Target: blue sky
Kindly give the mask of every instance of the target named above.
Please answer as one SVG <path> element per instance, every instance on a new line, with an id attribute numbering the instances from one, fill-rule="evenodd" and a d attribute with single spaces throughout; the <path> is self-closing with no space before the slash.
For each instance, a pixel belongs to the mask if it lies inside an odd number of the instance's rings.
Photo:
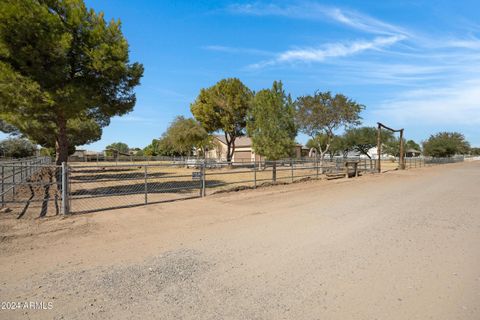
<path id="1" fill-rule="evenodd" d="M 106 128 L 100 141 L 85 147 L 90 150 L 101 150 L 110 143 L 117 141 L 127 142 L 131 147 L 143 147 L 165 130 L 176 115 L 190 116 L 189 106 L 202 87 L 210 86 L 224 77 L 237 77 L 254 90 L 270 87 L 274 80 L 282 80 L 285 88 L 294 97 L 312 93 L 316 90 L 343 93 L 368 107 L 363 113 L 364 125 L 374 125 L 379 121 L 397 128 L 405 127 L 406 137 L 420 142 L 433 133 L 446 130 L 462 132 L 472 144 L 480 147 L 480 1 L 378 1 L 374 0 L 325 2 L 313 1 L 176 1 L 86 0 L 87 5 L 98 11 L 104 11 L 107 18 L 120 18 L 123 25 L 122 29 L 130 44 L 131 60 L 143 63 L 146 69 L 141 85 L 137 90 L 137 104 L 133 112 L 123 117 L 113 119 L 110 126 Z M 300 135 L 297 140 L 305 143 L 306 137 Z"/>

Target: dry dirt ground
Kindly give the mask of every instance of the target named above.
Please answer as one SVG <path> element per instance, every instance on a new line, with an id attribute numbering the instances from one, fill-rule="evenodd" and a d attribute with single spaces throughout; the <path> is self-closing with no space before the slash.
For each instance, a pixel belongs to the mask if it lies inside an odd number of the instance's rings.
<path id="1" fill-rule="evenodd" d="M 316 181 L 212 196 L 201 199 L 81 215 L 64 218 L 58 217 L 31 220 L 0 219 L 0 302 L 44 302 L 48 310 L 0 310 L 0 319 L 355 319 L 480 319 L 480 161 L 476 161 L 332 181 Z"/>

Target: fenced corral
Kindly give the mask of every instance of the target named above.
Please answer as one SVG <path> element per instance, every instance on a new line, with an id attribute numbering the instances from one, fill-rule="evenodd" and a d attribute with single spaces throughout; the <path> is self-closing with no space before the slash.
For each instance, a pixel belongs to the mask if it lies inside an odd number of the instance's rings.
<path id="1" fill-rule="evenodd" d="M 338 172 L 343 170 L 343 161 L 324 161 L 321 165 L 320 161 L 291 159 L 273 162 L 268 161 L 254 162 L 231 163 L 211 161 L 200 159 L 186 159 L 182 162 L 178 158 L 168 161 L 163 159 L 155 164 L 149 163 L 124 164 L 110 163 L 105 163 L 101 165 L 87 165 L 83 163 L 73 163 L 68 166 L 68 209 L 70 213 L 88 212 L 114 208 L 172 201 L 205 196 L 216 192 L 239 188 L 253 188 L 267 184 L 278 183 L 289 183 L 304 179 L 315 179 L 328 172 Z M 363 161 L 359 167 L 361 171 L 370 172 L 374 170 L 367 161 Z"/>
<path id="2" fill-rule="evenodd" d="M 465 160 L 465 156 L 455 156 L 453 157 L 442 158 L 424 157 L 417 157 L 405 158 L 405 164 L 406 168 L 414 168 L 435 165 L 453 163 L 462 162 Z"/>
<path id="3" fill-rule="evenodd" d="M 34 157 L 15 160 L 0 160 L 0 199 L 2 207 L 7 206 L 11 209 L 17 212 L 20 218 L 30 210 L 38 209 L 39 216 L 45 216 L 47 213 L 48 203 L 57 199 L 57 205 L 59 202 L 59 198 L 54 190 L 56 189 L 54 176 L 56 172 L 55 166 L 51 166 L 51 158 L 47 157 Z"/>
<path id="4" fill-rule="evenodd" d="M 68 167 L 68 176 L 69 212 L 87 212 L 119 207 L 124 207 L 171 201 L 201 196 L 201 181 L 192 180 L 192 170 L 184 165 L 165 163 L 158 164 L 125 164 L 121 165 L 107 164 L 100 166 L 72 164 Z"/>
<path id="5" fill-rule="evenodd" d="M 103 164 L 101 163 L 109 164 L 113 163 L 117 164 L 138 163 L 142 163 L 173 162 L 184 162 L 190 159 L 196 159 L 195 157 L 181 156 L 148 156 L 126 155 L 121 154 L 117 155 L 108 155 L 99 153 L 94 155 L 90 154 L 79 156 L 70 156 L 68 161 L 71 163 L 87 163 L 94 164 L 92 163 Z"/>
<path id="6" fill-rule="evenodd" d="M 205 196 L 220 192 L 260 187 L 273 184 L 283 184 L 328 177 L 341 177 L 355 175 L 345 166 L 346 162 L 355 164 L 359 174 L 374 173 L 377 169 L 377 162 L 371 159 L 357 158 L 352 159 L 338 158 L 321 160 L 315 159 L 289 159 L 273 161 L 230 163 L 199 159 L 163 159 L 155 162 L 118 163 L 114 162 L 105 162 L 98 164 L 75 162 L 58 166 L 51 164 L 50 158 L 36 158 L 14 162 L 0 162 L 2 175 L 1 192 L 2 207 L 11 208 L 18 218 L 27 217 L 40 217 L 68 213 L 81 213 L 186 199 Z M 407 158 L 406 167 L 411 168 L 463 161 L 463 157 L 441 159 L 425 158 Z M 382 168 L 395 169 L 398 164 L 395 159 L 389 160 L 382 161 Z"/>
<path id="7" fill-rule="evenodd" d="M 345 172 L 345 159 L 331 159 L 320 161 L 313 159 L 284 159 L 286 160 L 272 161 L 252 162 L 230 165 L 227 163 L 219 163 L 214 166 L 206 165 L 205 172 L 206 187 L 205 190 L 206 194 L 211 194 L 219 191 L 249 188 L 254 188 L 265 185 L 286 183 L 290 183 L 313 179 L 319 179 L 330 173 L 340 173 Z M 358 170 L 363 173 L 375 171 L 375 163 L 364 159 L 358 159 Z"/>

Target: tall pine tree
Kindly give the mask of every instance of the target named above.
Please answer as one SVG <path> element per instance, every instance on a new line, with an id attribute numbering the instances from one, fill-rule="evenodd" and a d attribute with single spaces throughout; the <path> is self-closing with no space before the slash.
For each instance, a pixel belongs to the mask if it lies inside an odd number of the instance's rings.
<path id="1" fill-rule="evenodd" d="M 69 151 L 75 146 L 91 142 L 100 139 L 103 127 L 109 124 L 111 117 L 125 114 L 132 110 L 136 101 L 133 88 L 138 85 L 143 73 L 143 66 L 138 63 L 130 63 L 128 44 L 121 31 L 119 21 L 106 22 L 103 14 L 88 10 L 82 0 L 1 0 L 0 5 L 0 118 L 17 129 L 23 135 L 45 147 L 55 147 L 57 164 L 67 160 Z"/>
<path id="2" fill-rule="evenodd" d="M 255 153 L 263 156 L 269 160 L 277 160 L 288 157 L 293 155 L 295 144 L 295 138 L 297 134 L 297 130 L 295 124 L 295 111 L 294 104 L 290 96 L 286 94 L 283 88 L 282 82 L 275 81 L 271 89 L 265 89 L 260 91 L 255 95 L 253 105 L 248 118 L 247 127 L 247 131 L 252 140 L 252 143 Z M 273 180 L 276 181 L 276 167 L 274 161 Z"/>

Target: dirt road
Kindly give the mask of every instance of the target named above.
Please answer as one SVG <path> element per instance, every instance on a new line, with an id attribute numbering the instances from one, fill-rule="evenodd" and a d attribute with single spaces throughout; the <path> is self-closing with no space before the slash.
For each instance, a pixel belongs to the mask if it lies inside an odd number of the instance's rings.
<path id="1" fill-rule="evenodd" d="M 346 180 L 309 182 L 213 196 L 201 199 L 70 217 L 15 221 L 1 214 L 0 301 L 43 302 L 46 309 L 0 310 L 0 319 L 340 319 L 480 319 L 480 161 L 397 172 Z"/>

